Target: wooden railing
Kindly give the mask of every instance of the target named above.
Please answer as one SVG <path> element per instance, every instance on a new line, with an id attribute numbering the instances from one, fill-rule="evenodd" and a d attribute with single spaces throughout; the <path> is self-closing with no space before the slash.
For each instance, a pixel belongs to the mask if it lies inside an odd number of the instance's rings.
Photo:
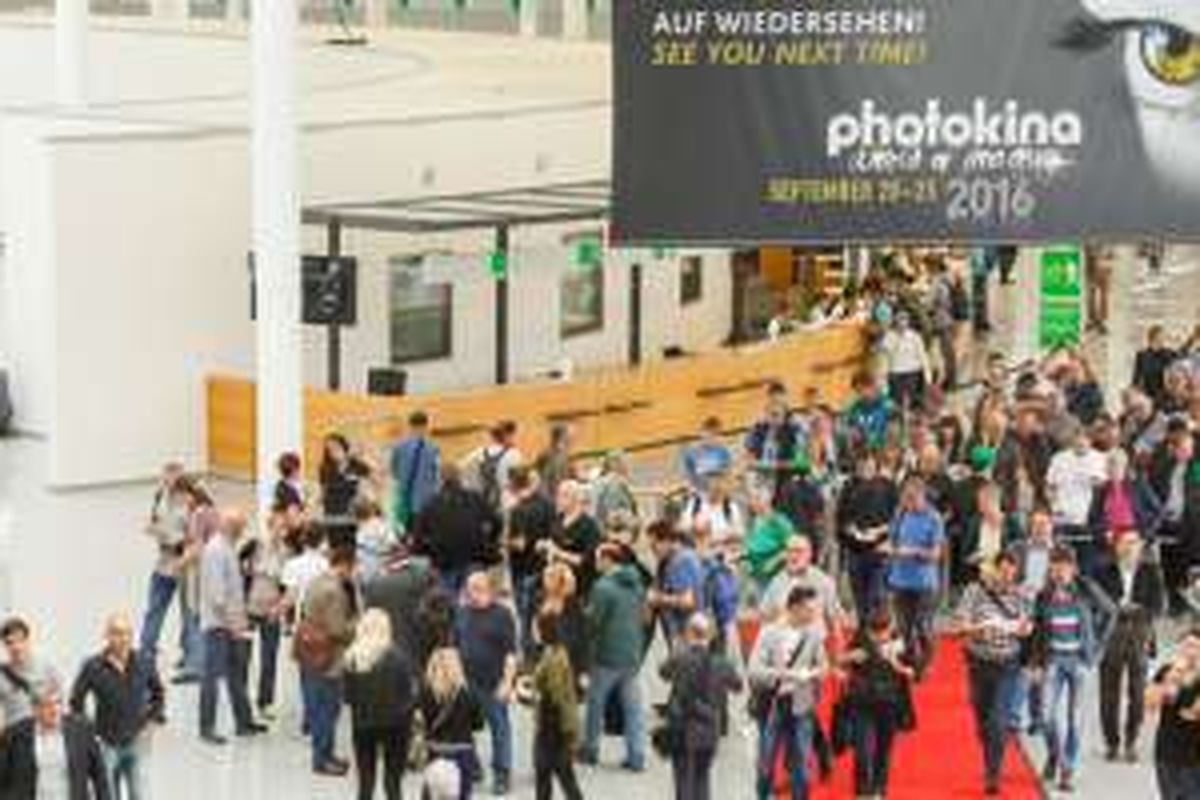
<path id="1" fill-rule="evenodd" d="M 808 387 L 818 387 L 824 400 L 839 405 L 849 396 L 851 378 L 863 362 L 864 346 L 861 326 L 844 324 L 796 334 L 777 342 L 658 362 L 635 369 L 608 370 L 562 383 L 522 383 L 477 390 L 401 397 L 383 397 L 312 390 L 305 391 L 305 463 L 310 470 L 319 460 L 322 437 L 338 430 L 369 454 L 378 455 L 403 433 L 408 413 L 419 408 L 431 415 L 434 436 L 447 458 L 458 459 L 483 442 L 489 424 L 504 418 L 518 422 L 520 450 L 531 455 L 543 447 L 551 423 L 566 422 L 573 428 L 576 451 L 587 453 L 619 448 L 636 453 L 674 446 L 693 437 L 704 419 L 716 415 L 730 432 L 748 425 L 762 410 L 765 384 L 775 379 L 785 382 L 796 398 Z M 255 459 L 254 382 L 242 378 L 214 374 L 207 383 L 209 469 L 217 474 L 239 477 L 253 476 Z"/>

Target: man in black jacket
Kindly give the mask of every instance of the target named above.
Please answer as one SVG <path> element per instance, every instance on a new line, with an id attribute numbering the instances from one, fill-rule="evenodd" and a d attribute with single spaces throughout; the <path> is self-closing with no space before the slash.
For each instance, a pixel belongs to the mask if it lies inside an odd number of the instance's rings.
<path id="1" fill-rule="evenodd" d="M 414 552 L 428 556 L 437 570 L 443 588 L 455 598 L 459 597 L 471 570 L 482 565 L 491 565 L 499 561 L 499 539 L 502 529 L 502 521 L 497 511 L 490 507 L 481 494 L 464 486 L 460 469 L 449 463 L 443 469 L 443 486 L 417 516 L 412 530 Z"/>
<path id="2" fill-rule="evenodd" d="M 397 560 L 388 565 L 386 571 L 369 580 L 363 587 L 363 599 L 367 608 L 378 608 L 388 615 L 391 625 L 393 642 L 405 652 L 411 655 L 420 651 L 418 631 L 418 611 L 424 598 L 437 584 L 429 560 L 424 557 L 405 553 Z"/>
<path id="3" fill-rule="evenodd" d="M 36 800 L 41 797 L 59 797 L 71 800 L 110 800 L 112 796 L 99 743 L 86 719 L 62 713 L 59 688 L 52 684 L 43 689 L 37 700 L 35 715 L 7 729 L 0 741 L 0 796 L 8 800 Z"/>
<path id="4" fill-rule="evenodd" d="M 1149 470 L 1150 487 L 1162 506 L 1162 517 L 1157 536 L 1161 549 L 1161 558 L 1170 606 L 1173 612 L 1181 613 L 1185 610 L 1181 593 L 1190 567 L 1200 559 L 1200 450 L 1197 446 L 1197 435 L 1191 431 L 1186 420 L 1175 418 L 1168 424 L 1166 440 L 1153 453 Z"/>
<path id="5" fill-rule="evenodd" d="M 85 662 L 71 692 L 70 707 L 73 714 L 83 715 L 89 697 L 95 701 L 95 727 L 114 793 L 120 796 L 122 785 L 129 800 L 139 800 L 146 797 L 143 780 L 144 741 L 150 727 L 164 721 L 164 690 L 152 658 L 132 650 L 133 627 L 127 615 L 115 614 L 108 620 L 105 633 L 106 645 L 104 651 Z"/>
<path id="6" fill-rule="evenodd" d="M 1126 530 L 1118 534 L 1116 541 L 1116 560 L 1099 571 L 1098 581 L 1116 607 L 1116 618 L 1100 663 L 1100 709 L 1107 759 L 1114 762 L 1120 754 L 1121 736 L 1121 681 L 1127 681 L 1128 707 L 1124 731 L 1124 758 L 1131 763 L 1137 760 L 1137 741 L 1144 715 L 1144 693 L 1149 660 L 1154 648 L 1153 622 L 1164 608 L 1164 591 L 1161 575 L 1156 565 L 1142 559 L 1142 542 L 1137 530 Z"/>

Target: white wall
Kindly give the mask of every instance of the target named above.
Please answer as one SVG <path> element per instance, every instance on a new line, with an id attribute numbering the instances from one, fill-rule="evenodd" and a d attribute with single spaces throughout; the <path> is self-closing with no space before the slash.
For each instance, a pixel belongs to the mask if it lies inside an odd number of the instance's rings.
<path id="1" fill-rule="evenodd" d="M 561 242 L 563 234 L 596 229 L 586 225 L 579 227 L 513 231 L 510 261 L 510 376 L 514 381 L 535 378 L 568 357 L 577 369 L 625 363 L 628 355 L 630 266 L 643 264 L 642 352 L 645 360 L 660 358 L 664 346 L 680 346 L 691 351 L 717 347 L 728 336 L 731 319 L 731 271 L 725 251 L 692 251 L 657 260 L 647 251 L 609 252 L 605 267 L 604 326 L 596 332 L 561 338 L 560 279 L 571 265 L 572 251 Z M 430 278 L 453 281 L 452 355 L 448 358 L 405 364 L 412 393 L 490 384 L 494 376 L 494 285 L 483 260 L 491 245 L 488 235 L 473 235 L 451 242 L 456 256 L 438 262 Z M 388 260 L 390 256 L 420 253 L 429 245 L 409 237 L 349 231 L 343 237 L 343 251 L 359 258 L 358 324 L 343 329 L 342 387 L 347 390 L 365 391 L 367 368 L 389 364 Z M 679 304 L 679 255 L 694 254 L 704 257 L 702 300 L 684 307 Z M 318 328 L 306 332 L 306 374 L 309 384 L 323 386 L 326 380 L 326 333 Z M 314 230 L 306 244 L 316 253 L 325 245 Z"/>
<path id="2" fill-rule="evenodd" d="M 10 204 L 5 225 L 37 251 L 21 258 L 20 280 L 41 281 L 56 273 L 57 285 L 39 288 L 50 315 L 37 314 L 48 333 L 39 343 L 23 330 L 22 347 L 41 347 L 52 385 L 24 385 L 26 414 L 51 434 L 50 481 L 61 486 L 146 477 L 167 457 L 204 463 L 203 376 L 218 369 L 252 375 L 253 341 L 248 309 L 249 174 L 245 134 L 72 136 L 55 139 L 48 145 L 48 181 L 31 181 L 48 189 L 52 212 L 39 220 L 23 212 L 35 203 Z M 603 176 L 608 168 L 607 110 L 597 109 L 324 128 L 304 131 L 304 185 L 305 202 L 387 197 L 517 186 Z M 491 323 L 490 281 L 481 265 L 465 278 L 454 330 L 457 359 L 415 370 L 414 388 L 479 384 L 491 379 Z M 382 253 L 364 263 L 360 299 L 363 324 L 346 334 L 345 386 L 361 387 L 367 365 L 387 363 L 386 276 Z M 531 277 L 532 299 L 523 308 L 522 267 L 514 267 L 513 338 L 547 308 L 543 283 Z M 625 353 L 623 333 L 574 340 L 566 348 L 584 361 Z M 324 383 L 324 332 L 307 333 L 306 378 L 312 385 Z M 513 358 L 513 374 L 551 354 L 541 347 Z M 6 179 L 5 185 L 29 200 L 38 192 Z M 346 252 L 355 252 L 359 233 L 346 238 Z M 484 250 L 487 240 L 475 238 L 465 245 Z M 310 246 L 319 248 L 324 239 L 318 229 Z M 609 289 L 625 278 L 613 272 Z M 389 252 L 413 251 L 413 243 Z"/>
<path id="3" fill-rule="evenodd" d="M 55 350 L 55 330 L 52 303 L 55 291 L 52 194 L 50 151 L 40 135 L 43 125 L 16 118 L 5 118 L 0 136 L 0 212 L 6 243 L 4 286 L 4 361 L 8 369 L 17 430 L 45 436 L 51 430 L 56 396 L 54 371 L 50 368 Z"/>

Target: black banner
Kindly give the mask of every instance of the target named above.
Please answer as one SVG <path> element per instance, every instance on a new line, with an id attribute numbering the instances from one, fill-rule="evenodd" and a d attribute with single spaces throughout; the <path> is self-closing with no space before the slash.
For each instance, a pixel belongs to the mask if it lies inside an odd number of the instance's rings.
<path id="1" fill-rule="evenodd" d="M 1200 239 L 1200 0 L 614 0 L 614 207 L 612 237 L 620 243 L 730 244 L 904 240 L 1033 241 L 1092 238 Z"/>

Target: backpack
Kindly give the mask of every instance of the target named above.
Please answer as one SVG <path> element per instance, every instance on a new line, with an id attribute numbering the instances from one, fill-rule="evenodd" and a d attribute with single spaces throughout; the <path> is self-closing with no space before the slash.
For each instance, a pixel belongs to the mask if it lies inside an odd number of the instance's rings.
<path id="1" fill-rule="evenodd" d="M 736 574 L 722 561 L 712 561 L 707 564 L 703 588 L 703 606 L 712 616 L 719 628 L 724 628 L 736 619 L 739 603 L 739 589 Z"/>
<path id="2" fill-rule="evenodd" d="M 482 450 L 479 468 L 480 486 L 481 494 L 490 507 L 500 509 L 502 497 L 502 489 L 499 478 L 499 466 L 510 449 L 506 446 L 494 451 Z"/>

